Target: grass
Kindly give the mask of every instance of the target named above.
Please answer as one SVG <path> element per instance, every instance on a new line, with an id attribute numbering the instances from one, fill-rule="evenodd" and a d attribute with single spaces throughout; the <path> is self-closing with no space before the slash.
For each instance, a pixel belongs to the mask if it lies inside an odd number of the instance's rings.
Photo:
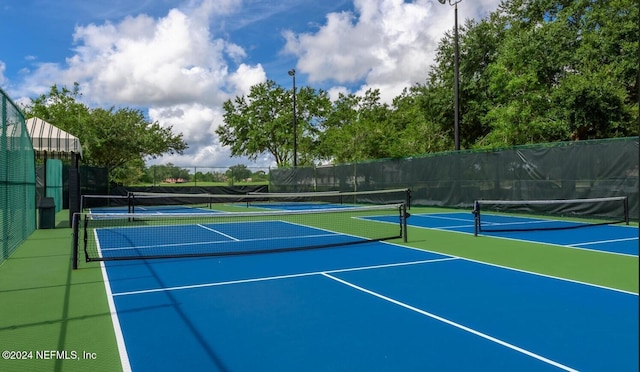
<path id="1" fill-rule="evenodd" d="M 111 316 L 99 264 L 81 262 L 79 270 L 71 271 L 71 230 L 68 223 L 68 210 L 57 214 L 57 229 L 38 230 L 28 238 L 0 268 L 0 349 L 6 350 L 32 352 L 32 360 L 12 360 L 0 359 L 0 372 L 41 371 L 117 371 L 121 369 Z M 540 244 L 484 237 L 427 229 L 408 227 L 408 246 L 537 273 L 638 293 L 638 257 L 626 256 Z M 74 351 L 78 359 L 63 359 L 59 358 L 37 359 L 35 353 L 45 351 L 66 351 L 69 358 Z M 331 221 L 320 221 L 328 227 L 349 230 L 349 219 L 336 219 Z M 413 207 L 412 213 L 443 211 L 442 209 L 421 208 Z M 246 206 L 228 205 L 223 209 L 237 211 L 247 211 Z M 96 359 L 84 359 L 85 352 L 90 353 Z M 400 239 L 394 243 L 403 244 Z"/>

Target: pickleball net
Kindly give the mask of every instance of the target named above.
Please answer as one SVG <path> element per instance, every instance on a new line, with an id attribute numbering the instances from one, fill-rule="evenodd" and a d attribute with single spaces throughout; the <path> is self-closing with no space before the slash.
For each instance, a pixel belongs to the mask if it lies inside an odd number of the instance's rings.
<path id="1" fill-rule="evenodd" d="M 142 214 L 120 213 L 116 214 L 92 213 L 76 214 L 74 218 L 74 263 L 80 255 L 80 248 L 84 253 L 86 262 L 99 261 L 214 256 L 241 255 L 334 247 L 374 241 L 401 239 L 406 240 L 406 220 L 408 216 L 405 203 L 395 204 L 363 206 L 308 210 L 291 210 L 262 212 L 175 214 Z M 369 217 L 392 216 L 393 222 L 377 222 Z"/>
<path id="2" fill-rule="evenodd" d="M 129 212 L 130 196 L 126 195 L 81 195 L 80 210 L 82 212 L 93 213 L 102 212 L 106 213 Z"/>
<path id="3" fill-rule="evenodd" d="M 502 232 L 548 230 L 561 230 L 596 226 L 600 225 L 624 223 L 629 224 L 629 205 L 627 196 L 612 197 L 581 199 L 547 200 L 475 200 L 473 212 L 475 223 L 475 235 L 482 232 Z"/>
<path id="4" fill-rule="evenodd" d="M 348 206 L 358 206 L 403 203 L 410 207 L 411 194 L 409 188 L 391 189 L 366 191 L 346 192 L 333 191 L 298 193 L 282 193 L 252 192 L 244 194 L 216 194 L 194 193 L 190 194 L 168 193 L 129 192 L 129 213 L 170 212 L 177 209 L 191 208 L 198 209 L 215 209 L 216 204 L 237 204 L 260 209 L 299 209 L 332 208 Z"/>

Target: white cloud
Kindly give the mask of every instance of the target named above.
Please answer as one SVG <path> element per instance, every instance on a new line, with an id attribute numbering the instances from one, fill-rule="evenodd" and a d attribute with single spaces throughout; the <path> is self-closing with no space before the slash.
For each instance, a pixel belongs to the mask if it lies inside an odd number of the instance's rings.
<path id="1" fill-rule="evenodd" d="M 251 163 L 245 158 L 230 158 L 229 149 L 221 147 L 214 130 L 223 123 L 221 107 L 224 100 L 248 93 L 252 86 L 268 79 L 265 67 L 279 62 L 267 60 L 250 64 L 246 62 L 252 55 L 239 43 L 256 41 L 231 40 L 224 30 L 228 21 L 234 20 L 234 28 L 262 21 L 287 10 L 287 4 L 274 5 L 265 0 L 246 3 L 263 10 L 254 14 L 243 14 L 242 0 L 188 0 L 180 7 L 169 10 L 161 18 L 140 14 L 106 22 L 80 25 L 75 27 L 73 53 L 63 64 L 34 62 L 13 96 L 36 96 L 46 92 L 54 84 L 71 86 L 75 82 L 80 83 L 83 96 L 92 104 L 104 106 L 118 105 L 148 108 L 149 117 L 182 133 L 190 148 L 183 157 L 167 156 L 156 161 L 188 165 L 200 164 L 226 166 Z M 371 88 L 379 88 L 383 101 L 389 102 L 406 87 L 424 82 L 438 43 L 444 32 L 453 28 L 453 8 L 433 0 L 354 0 L 352 12 L 327 13 L 324 24 L 316 25 L 314 31 L 296 34 L 292 31 L 284 31 L 285 43 L 283 51 L 297 58 L 296 69 L 310 84 L 319 83 L 336 86 L 328 88 L 332 100 L 356 87 L 354 93 L 360 94 Z M 479 18 L 497 7 L 500 0 L 465 0 L 459 6 L 461 24 L 466 17 Z M 261 166 L 273 165 L 273 161 L 268 154 L 256 161 Z M 0 60 L 0 83 L 6 82 L 3 64 Z"/>
<path id="2" fill-rule="evenodd" d="M 219 144 L 215 130 L 222 122 L 221 106 L 224 101 L 237 95 L 247 94 L 251 86 L 267 80 L 266 74 L 261 65 L 250 65 L 240 62 L 248 55 L 240 45 L 210 35 L 210 20 L 232 11 L 240 1 L 231 0 L 225 1 L 193 1 L 180 9 L 171 9 L 165 16 L 156 19 L 146 15 L 129 16 L 118 22 L 77 26 L 73 36 L 75 44 L 74 54 L 66 60 L 67 66 L 56 64 L 39 64 L 37 68 L 25 81 L 30 88 L 30 95 L 45 93 L 51 85 L 80 83 L 83 95 L 89 104 L 148 107 L 148 118 L 165 126 L 172 125 L 175 133 L 181 133 L 190 147 L 183 156 L 166 156 L 154 161 L 189 165 L 200 164 L 229 166 L 248 159 L 229 159 L 230 151 Z M 269 166 L 272 162 L 266 157 L 261 165 Z M 232 69 L 228 60 L 238 65 Z"/>
<path id="3" fill-rule="evenodd" d="M 256 66 L 250 66 L 245 64 L 241 64 L 236 71 L 228 76 L 229 85 L 233 88 L 233 97 L 248 94 L 251 87 L 267 80 L 267 77 L 265 72 L 260 64 Z"/>
<path id="4" fill-rule="evenodd" d="M 363 80 L 369 85 L 389 88 L 395 96 L 402 88 L 424 80 L 435 51 L 438 39 L 427 32 L 426 26 L 433 14 L 431 1 L 419 0 L 412 3 L 407 3 L 401 0 L 355 0 L 355 12 L 332 13 L 326 16 L 327 22 L 315 33 L 308 33 L 297 35 L 287 31 L 284 35 L 287 41 L 285 51 L 296 55 L 299 59 L 297 66 L 300 72 L 308 74 L 310 82 L 330 79 L 342 83 L 351 83 Z"/>
<path id="5" fill-rule="evenodd" d="M 221 109 L 204 106 L 200 104 L 194 103 L 192 104 L 182 104 L 163 107 L 154 107 L 149 110 L 149 115 L 152 121 L 157 121 L 178 128 L 183 135 L 183 139 L 189 144 L 190 148 L 186 150 L 184 155 L 170 155 L 155 159 L 150 163 L 171 163 L 175 165 L 192 168 L 196 167 L 218 167 L 227 168 L 233 165 L 242 164 L 266 168 L 275 164 L 271 156 L 261 156 L 254 162 L 242 157 L 231 158 L 230 150 L 220 144 L 215 131 L 223 122 L 223 114 Z"/>
<path id="6" fill-rule="evenodd" d="M 326 23 L 315 32 L 296 34 L 290 31 L 282 32 L 286 42 L 283 52 L 295 55 L 298 59 L 297 70 L 308 75 L 311 82 L 333 81 L 342 84 L 351 84 L 365 81 L 355 93 L 360 94 L 369 89 L 380 89 L 381 97 L 385 102 L 389 102 L 405 88 L 425 81 L 430 66 L 435 56 L 437 44 L 446 30 L 452 30 L 454 21 L 453 10 L 448 4 L 444 6 L 432 0 L 416 0 L 412 2 L 401 0 L 354 0 L 354 12 L 331 13 L 326 16 Z M 465 18 L 480 18 L 497 7 L 499 0 L 481 0 L 476 2 L 466 1 L 459 4 L 459 23 L 462 24 Z"/>
<path id="7" fill-rule="evenodd" d="M 174 103 L 207 101 L 212 104 L 218 104 L 226 98 L 223 89 L 228 68 L 224 56 L 226 42 L 220 39 L 210 40 L 207 25 L 199 23 L 177 9 L 172 9 L 165 18 L 155 20 L 143 15 L 134 18 L 130 17 L 118 24 L 91 25 L 77 28 L 73 38 L 81 44 L 76 50 L 77 54 L 68 60 L 69 68 L 66 73 L 69 79 L 86 82 L 87 95 L 94 97 L 104 97 L 112 102 L 127 104 L 152 106 L 158 104 L 162 105 Z"/>
<path id="8" fill-rule="evenodd" d="M 75 46 L 73 55 L 66 59 L 66 66 L 55 63 L 34 64 L 37 68 L 25 78 L 25 87 L 18 93 L 31 96 L 41 94 L 54 84 L 71 85 L 75 82 L 79 82 L 85 97 L 97 104 L 104 103 L 150 107 L 192 102 L 218 106 L 233 93 L 245 93 L 246 87 L 255 84 L 257 78 L 267 79 L 261 65 L 248 66 L 241 63 L 247 54 L 241 46 L 210 34 L 210 21 L 232 10 L 240 2 L 235 0 L 219 1 L 207 0 L 194 2 L 184 7 L 192 13 L 173 8 L 165 16 L 157 19 L 143 14 L 127 17 L 118 22 L 77 26 L 73 35 Z M 232 71 L 228 59 L 240 66 L 236 71 Z"/>
<path id="9" fill-rule="evenodd" d="M 337 86 L 327 90 L 328 95 L 331 100 L 331 101 L 335 101 L 339 98 L 340 94 L 347 95 L 349 94 L 349 89 L 343 86 Z"/>

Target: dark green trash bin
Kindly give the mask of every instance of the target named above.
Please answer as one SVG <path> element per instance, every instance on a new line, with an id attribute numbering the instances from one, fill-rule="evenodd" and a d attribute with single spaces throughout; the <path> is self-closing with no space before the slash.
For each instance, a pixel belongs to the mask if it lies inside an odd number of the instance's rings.
<path id="1" fill-rule="evenodd" d="M 55 228 L 55 213 L 56 215 L 55 206 L 56 208 L 54 198 L 45 197 L 40 200 L 38 205 L 39 213 L 39 229 L 50 229 Z"/>

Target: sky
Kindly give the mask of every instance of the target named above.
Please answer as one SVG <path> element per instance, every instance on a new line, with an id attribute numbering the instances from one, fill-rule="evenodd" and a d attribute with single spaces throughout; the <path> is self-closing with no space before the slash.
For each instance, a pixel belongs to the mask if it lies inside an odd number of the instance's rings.
<path id="1" fill-rule="evenodd" d="M 83 102 L 90 107 L 126 107 L 140 109 L 150 121 L 173 127 L 173 132 L 182 134 L 189 147 L 182 155 L 166 156 L 147 162 L 154 165 L 170 163 L 183 167 L 208 167 L 225 168 L 239 164 L 255 167 L 274 167 L 275 163 L 271 155 L 263 154 L 255 162 L 241 157 L 231 157 L 229 148 L 220 145 L 215 129 L 223 124 L 223 101 L 248 94 L 251 86 L 271 79 L 288 90 L 293 86 L 288 70 L 296 69 L 296 87 L 306 86 L 327 91 L 333 100 L 341 93 L 360 94 L 370 89 L 380 89 L 382 101 L 389 102 L 405 88 L 425 81 L 439 42 L 454 26 L 454 7 L 434 0 L 138 0 L 89 1 L 85 0 L 0 0 L 0 34 L 4 36 L 0 48 L 0 87 L 18 104 L 48 92 L 53 85 L 72 87 L 75 81 L 80 84 Z M 482 19 L 498 8 L 500 0 L 463 0 L 458 5 L 458 22 L 462 25 L 465 19 Z"/>

